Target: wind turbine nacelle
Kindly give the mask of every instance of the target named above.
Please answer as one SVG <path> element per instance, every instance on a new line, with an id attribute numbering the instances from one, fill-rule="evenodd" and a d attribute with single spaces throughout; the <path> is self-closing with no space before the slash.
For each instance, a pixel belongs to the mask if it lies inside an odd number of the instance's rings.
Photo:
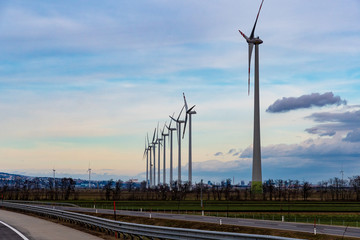
<path id="1" fill-rule="evenodd" d="M 256 38 L 246 40 L 248 41 L 246 42 L 251 43 L 257 45 L 261 44 L 264 42 L 258 37 Z"/>

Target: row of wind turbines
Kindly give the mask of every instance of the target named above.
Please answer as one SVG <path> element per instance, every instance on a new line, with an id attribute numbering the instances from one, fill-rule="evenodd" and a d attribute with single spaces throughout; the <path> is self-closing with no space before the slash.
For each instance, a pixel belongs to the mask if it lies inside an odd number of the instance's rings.
<path id="1" fill-rule="evenodd" d="M 169 137 L 170 143 L 170 175 L 168 183 L 171 189 L 174 187 L 173 170 L 173 132 L 176 131 L 178 144 L 178 172 L 177 187 L 179 188 L 182 182 L 181 175 L 181 142 L 185 135 L 187 122 L 189 121 L 189 132 L 188 169 L 188 183 L 191 188 L 192 184 L 192 115 L 197 113 L 194 109 L 195 105 L 190 108 L 189 109 L 184 92 L 183 94 L 184 104 L 177 118 L 174 118 L 175 113 L 171 116 L 169 125 L 164 124 L 159 137 L 159 122 L 154 131 L 152 140 L 150 143 L 148 133 L 145 139 L 145 148 L 143 158 L 146 158 L 146 188 L 153 188 L 158 186 L 167 184 L 166 173 L 166 137 Z M 161 146 L 163 151 L 163 158 L 162 156 L 163 164 L 163 178 L 162 182 L 160 181 L 161 177 Z M 157 172 L 156 169 L 156 148 L 158 153 L 157 160 Z M 184 108 L 185 110 L 185 118 L 181 119 Z M 176 126 L 172 126 L 172 122 L 176 122 Z M 182 124 L 184 124 L 183 132 L 182 129 Z"/>
<path id="2" fill-rule="evenodd" d="M 161 184 L 160 181 L 160 154 L 161 142 L 164 142 L 163 147 L 164 151 L 163 160 L 163 184 L 166 184 L 166 137 L 170 135 L 170 187 L 173 187 L 173 170 L 172 166 L 173 162 L 172 147 L 172 139 L 173 131 L 177 130 L 178 142 L 178 188 L 181 183 L 181 124 L 185 123 L 182 139 L 184 136 L 188 117 L 189 115 L 189 178 L 188 182 L 191 188 L 192 180 L 192 159 L 191 136 L 191 115 L 196 113 L 193 109 L 195 105 L 189 109 L 186 100 L 184 93 L 184 104 L 177 119 L 174 119 L 174 115 L 170 116 L 171 120 L 169 126 L 164 125 L 160 139 L 158 135 L 159 131 L 159 127 L 155 128 L 153 138 L 150 144 L 148 136 L 145 139 L 145 144 L 144 157 L 146 156 L 147 161 L 146 170 L 146 177 L 147 187 L 153 187 Z M 254 120 L 253 143 L 252 179 L 251 188 L 254 193 L 262 193 L 262 187 L 261 147 L 260 136 L 260 125 L 259 76 L 259 45 L 264 42 L 259 37 L 255 37 L 255 31 L 258 19 L 264 0 L 262 0 L 251 33 L 249 37 L 239 30 L 240 33 L 244 38 L 248 44 L 248 96 L 250 93 L 250 70 L 252 54 L 255 45 L 255 57 L 254 80 Z M 155 178 L 156 172 L 156 158 L 155 154 L 157 145 L 158 149 L 158 176 L 157 183 Z M 184 121 L 180 119 L 181 114 L 185 107 L 186 112 Z M 176 122 L 176 128 L 171 128 L 171 121 Z M 164 132 L 165 128 L 169 129 L 167 133 Z M 150 167 L 150 180 L 148 175 L 149 171 Z"/>

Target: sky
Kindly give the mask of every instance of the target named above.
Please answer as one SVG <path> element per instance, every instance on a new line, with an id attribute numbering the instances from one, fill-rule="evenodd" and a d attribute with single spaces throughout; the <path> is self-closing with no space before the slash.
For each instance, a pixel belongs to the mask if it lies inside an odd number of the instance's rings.
<path id="1" fill-rule="evenodd" d="M 253 70 L 251 74 L 251 92 L 247 93 L 248 65 L 248 45 L 238 30 L 250 35 L 261 1 L 230 0 L 168 1 L 163 0 L 131 1 L 47 1 L 43 0 L 25 1 L 0 1 L 0 171 L 35 176 L 52 176 L 53 167 L 58 177 L 87 178 L 87 168 L 92 167 L 92 179 L 145 179 L 146 160 L 143 156 L 146 134 L 151 139 L 155 126 L 170 122 L 169 115 L 178 115 L 183 105 L 183 91 L 190 106 L 195 105 L 192 125 L 193 157 L 193 181 L 198 182 L 202 179 L 216 182 L 230 178 L 237 182 L 251 180 L 253 116 Z M 346 179 L 360 173 L 360 2 L 356 0 L 264 0 L 255 32 L 264 42 L 260 46 L 260 98 L 262 165 L 263 179 L 294 179 L 315 182 L 341 176 L 341 169 Z M 182 143 L 182 179 L 187 180 L 188 131 Z M 174 136 L 174 178 L 177 178 L 177 143 Z"/>

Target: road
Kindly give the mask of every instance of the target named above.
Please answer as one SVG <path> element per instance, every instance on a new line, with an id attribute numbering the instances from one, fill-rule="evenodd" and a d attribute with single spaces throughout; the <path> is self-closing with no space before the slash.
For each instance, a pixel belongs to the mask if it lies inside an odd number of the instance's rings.
<path id="1" fill-rule="evenodd" d="M 117 210 L 117 215 L 122 215 L 142 217 L 150 217 L 155 218 L 175 220 L 190 221 L 220 224 L 220 219 L 223 224 L 239 226 L 244 226 L 260 228 L 278 229 L 279 230 L 292 231 L 314 233 L 314 228 L 313 224 L 283 222 L 277 221 L 259 220 L 251 219 L 229 218 L 214 217 L 208 216 L 190 215 L 178 214 L 147 212 Z M 351 237 L 360 238 L 360 228 L 348 227 L 325 225 L 317 225 L 316 228 L 317 234 L 321 234 L 343 236 Z M 113 214 L 113 210 L 107 209 L 99 209 L 87 208 L 73 207 L 57 206 L 54 208 L 63 210 L 83 212 L 100 213 Z"/>
<path id="2" fill-rule="evenodd" d="M 23 234 L 16 229 L 4 222 L 0 221 L 0 240 L 29 240 Z"/>
<path id="3" fill-rule="evenodd" d="M 0 223 L 0 239 L 13 240 L 58 240 L 70 239 L 85 240 L 101 240 L 101 238 L 58 224 L 48 221 L 34 217 L 26 215 L 4 210 L 0 210 L 0 221 L 5 223 L 9 225 L 14 228 L 22 234 L 23 234 L 25 238 L 20 237 L 20 236 L 3 224 Z"/>

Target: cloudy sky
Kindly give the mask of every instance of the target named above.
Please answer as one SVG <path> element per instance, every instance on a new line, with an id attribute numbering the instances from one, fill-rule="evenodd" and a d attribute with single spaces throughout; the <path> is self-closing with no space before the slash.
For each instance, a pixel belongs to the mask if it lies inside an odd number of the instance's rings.
<path id="1" fill-rule="evenodd" d="M 193 172 L 195 181 L 202 179 L 216 181 L 235 177 L 235 182 L 251 180 L 253 103 L 253 89 L 247 94 L 247 44 L 237 30 L 250 34 L 261 1 L 230 0 L 168 1 L 160 0 L 138 1 L 13 1 L 0 2 L 0 171 L 30 175 L 51 176 L 53 166 L 59 176 L 86 177 L 86 170 L 90 162 L 94 179 L 127 179 L 131 177 L 144 179 L 145 162 L 142 158 L 146 133 L 151 134 L 159 121 L 162 126 L 172 113 L 178 114 L 183 104 L 182 92 L 185 92 L 189 105 L 196 105 L 197 114 L 193 116 Z M 263 179 L 295 179 L 315 182 L 341 176 L 341 168 L 346 178 L 360 173 L 360 2 L 356 0 L 292 0 L 265 0 L 255 33 L 265 42 L 260 46 L 261 120 Z M 188 135 L 183 140 L 183 179 L 186 179 Z"/>

